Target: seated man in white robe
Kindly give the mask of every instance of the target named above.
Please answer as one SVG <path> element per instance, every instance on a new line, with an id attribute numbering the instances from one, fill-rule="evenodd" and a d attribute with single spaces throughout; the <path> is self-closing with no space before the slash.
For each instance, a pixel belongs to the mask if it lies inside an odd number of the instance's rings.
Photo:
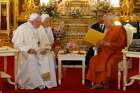
<path id="1" fill-rule="evenodd" d="M 40 69 L 39 59 L 38 54 L 39 47 L 38 40 L 38 30 L 36 30 L 40 27 L 41 23 L 41 19 L 39 15 L 35 13 L 34 13 L 32 14 L 31 14 L 27 22 L 19 26 L 16 30 L 13 35 L 12 41 L 14 45 L 14 47 L 20 50 L 20 53 L 18 59 L 19 59 L 18 62 L 19 63 L 18 70 L 17 83 L 21 89 L 37 89 L 35 88 L 41 89 L 45 88 L 45 85 L 43 80 L 41 76 Z"/>
<path id="2" fill-rule="evenodd" d="M 39 42 L 41 49 L 46 49 L 49 51 L 46 51 L 46 57 L 41 58 L 41 56 L 44 56 L 42 55 L 41 54 L 40 59 L 44 60 L 44 63 L 43 60 L 41 63 L 40 61 L 41 67 L 41 73 L 45 82 L 45 85 L 49 88 L 56 87 L 57 85 L 56 77 L 55 66 L 55 56 L 53 51 L 51 51 L 51 48 L 54 42 L 54 39 L 50 24 L 50 22 L 49 15 L 45 14 L 42 14 L 41 17 L 42 26 L 38 29 L 39 31 Z M 49 75 L 49 79 L 48 77 Z"/>

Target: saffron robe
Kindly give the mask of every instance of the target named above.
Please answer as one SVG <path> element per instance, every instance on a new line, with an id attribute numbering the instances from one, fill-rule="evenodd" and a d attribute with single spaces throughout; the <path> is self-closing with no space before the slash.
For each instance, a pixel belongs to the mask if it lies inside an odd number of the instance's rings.
<path id="1" fill-rule="evenodd" d="M 118 63 L 122 58 L 122 51 L 121 53 L 122 49 L 126 46 L 127 39 L 126 41 L 126 34 L 125 29 L 121 26 L 114 26 L 110 28 L 107 32 L 103 40 L 104 41 L 106 41 L 110 43 L 110 46 L 101 46 L 101 49 L 97 55 L 92 57 L 90 60 L 89 68 L 87 76 L 87 79 L 95 83 L 98 83 L 105 82 L 109 79 L 112 79 L 111 75 L 114 76 L 113 74 L 114 74 L 117 69 L 117 65 Z"/>

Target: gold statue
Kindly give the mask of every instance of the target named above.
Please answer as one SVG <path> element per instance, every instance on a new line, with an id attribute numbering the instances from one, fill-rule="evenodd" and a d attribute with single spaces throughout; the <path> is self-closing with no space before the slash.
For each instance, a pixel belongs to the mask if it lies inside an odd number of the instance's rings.
<path id="1" fill-rule="evenodd" d="M 123 16 L 131 16 L 133 14 L 134 8 L 134 1 L 132 0 L 123 0 L 121 8 Z"/>
<path id="2" fill-rule="evenodd" d="M 136 22 L 140 20 L 140 17 L 135 15 L 136 14 L 133 14 L 135 4 L 134 6 L 134 0 L 123 0 L 121 8 L 122 12 L 122 16 L 120 17 L 120 21 L 129 22 Z"/>

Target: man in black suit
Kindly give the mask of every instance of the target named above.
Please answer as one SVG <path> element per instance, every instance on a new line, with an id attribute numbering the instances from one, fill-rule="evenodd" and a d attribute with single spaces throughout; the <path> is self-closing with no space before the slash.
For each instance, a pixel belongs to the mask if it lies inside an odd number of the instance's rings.
<path id="1" fill-rule="evenodd" d="M 98 13 L 97 16 L 97 22 L 96 23 L 91 25 L 91 28 L 103 33 L 104 33 L 105 27 L 105 25 L 103 23 L 103 13 Z M 87 52 L 86 57 L 86 61 L 87 71 L 89 67 L 89 62 L 92 56 L 94 56 L 94 52 L 93 47 L 92 45 Z"/>

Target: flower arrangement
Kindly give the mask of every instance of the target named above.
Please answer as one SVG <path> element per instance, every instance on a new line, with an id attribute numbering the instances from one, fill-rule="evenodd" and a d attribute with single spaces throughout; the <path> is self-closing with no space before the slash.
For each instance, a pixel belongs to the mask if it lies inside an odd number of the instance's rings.
<path id="1" fill-rule="evenodd" d="M 58 41 L 61 39 L 63 32 L 61 32 L 59 27 L 55 27 L 53 28 L 54 38 Z"/>
<path id="2" fill-rule="evenodd" d="M 93 6 L 93 11 L 102 11 L 107 12 L 112 10 L 113 8 L 113 7 L 109 1 L 100 1 L 96 2 Z"/>
<path id="3" fill-rule="evenodd" d="M 57 5 L 54 3 L 50 3 L 46 5 L 43 5 L 40 7 L 40 11 L 41 13 L 45 13 L 49 14 L 52 18 L 57 18 L 59 16 L 59 12 L 57 10 Z"/>
<path id="4" fill-rule="evenodd" d="M 73 50 L 77 49 L 78 48 L 77 44 L 73 41 L 71 41 L 66 44 L 66 49 L 70 51 Z"/>
<path id="5" fill-rule="evenodd" d="M 63 21 L 61 22 L 60 23 L 58 27 L 53 27 L 54 39 L 55 37 L 56 41 L 60 41 L 62 36 L 63 36 L 64 32 L 64 22 Z"/>

